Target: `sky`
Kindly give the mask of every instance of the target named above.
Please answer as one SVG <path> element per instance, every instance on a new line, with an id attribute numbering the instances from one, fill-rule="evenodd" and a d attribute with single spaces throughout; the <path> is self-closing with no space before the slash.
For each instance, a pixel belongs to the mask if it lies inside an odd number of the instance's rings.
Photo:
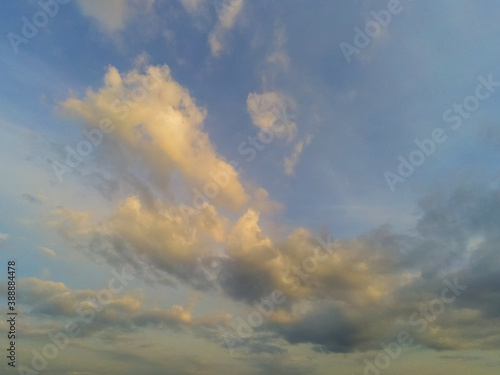
<path id="1" fill-rule="evenodd" d="M 0 260 L 2 264 L 0 324 L 4 354 L 1 365 L 6 374 L 94 375 L 301 374 L 376 375 L 494 375 L 500 371 L 500 131 L 497 119 L 500 114 L 500 6 L 495 0 L 422 2 L 409 0 L 24 0 L 0 4 Z M 15 305 L 7 302 L 15 282 Z"/>

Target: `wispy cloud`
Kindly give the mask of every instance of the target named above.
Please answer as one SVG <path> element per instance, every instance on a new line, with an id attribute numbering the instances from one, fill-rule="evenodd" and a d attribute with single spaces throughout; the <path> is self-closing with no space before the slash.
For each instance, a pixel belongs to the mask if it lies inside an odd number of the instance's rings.
<path id="1" fill-rule="evenodd" d="M 299 161 L 301 155 L 305 147 L 309 145 L 312 139 L 312 135 L 307 135 L 304 140 L 298 142 L 295 146 L 293 152 L 289 157 L 285 157 L 284 161 L 285 173 L 289 176 L 293 175 L 295 167 Z"/>
<path id="2" fill-rule="evenodd" d="M 56 257 L 56 255 L 55 251 L 52 250 L 46 247 L 40 247 L 40 249 L 44 254 L 49 256 L 52 257 Z"/>
<path id="3" fill-rule="evenodd" d="M 227 33 L 235 26 L 237 19 L 243 8 L 244 4 L 244 0 L 226 0 L 222 1 L 216 0 L 212 3 L 216 9 L 218 16 L 216 25 L 210 33 L 208 38 L 212 56 L 216 57 L 220 56 L 225 49 L 227 49 Z"/>

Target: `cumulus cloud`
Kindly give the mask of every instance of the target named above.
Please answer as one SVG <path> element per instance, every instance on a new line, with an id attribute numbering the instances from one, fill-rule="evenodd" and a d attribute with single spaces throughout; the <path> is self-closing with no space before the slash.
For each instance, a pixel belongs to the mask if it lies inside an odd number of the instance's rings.
<path id="1" fill-rule="evenodd" d="M 221 26 L 226 29 L 231 29 L 234 25 L 237 17 L 243 6 L 243 0 L 225 0 L 227 1 L 216 2 L 217 10 L 219 17 L 219 21 Z"/>
<path id="2" fill-rule="evenodd" d="M 273 201 L 272 200 L 267 190 L 263 188 L 257 188 L 254 194 L 253 201 L 252 199 L 251 206 L 257 211 L 263 213 L 269 214 L 282 211 L 285 208 L 283 204 Z"/>
<path id="3" fill-rule="evenodd" d="M 298 142 L 295 146 L 293 152 L 289 157 L 285 157 L 284 161 L 285 173 L 289 176 L 293 175 L 295 167 L 298 163 L 301 155 L 303 151 L 304 147 L 308 146 L 312 139 L 312 135 L 307 135 L 304 140 Z"/>
<path id="4" fill-rule="evenodd" d="M 500 315 L 500 300 L 497 292 L 500 264 L 499 240 L 500 198 L 497 192 L 469 186 L 444 194 L 430 195 L 420 202 L 421 217 L 412 234 L 396 234 L 385 226 L 354 238 L 330 242 L 329 246 L 309 230 L 302 228 L 293 229 L 285 238 L 265 233 L 260 225 L 260 213 L 250 208 L 234 223 L 221 219 L 209 223 L 201 210 L 196 221 L 196 231 L 186 231 L 180 215 L 175 216 L 166 209 L 153 214 L 141 207 L 136 199 L 127 200 L 97 233 L 95 227 L 84 246 L 106 256 L 113 265 L 126 259 L 137 266 L 141 254 L 151 261 L 149 267 L 164 272 L 155 275 L 160 280 L 168 275 L 203 291 L 209 285 L 235 300 L 245 302 L 250 307 L 269 296 L 272 291 L 278 289 L 284 294 L 286 300 L 256 331 L 256 335 L 270 333 L 291 343 L 308 343 L 319 352 L 346 353 L 379 349 L 379 343 L 393 340 L 401 329 L 410 331 L 416 343 L 438 350 L 451 350 L 471 348 L 497 348 L 500 342 L 500 329 L 492 328 Z M 432 301 L 440 298 L 445 279 L 468 288 L 421 332 L 410 324 L 410 315 L 421 312 Z M 222 255 L 215 256 L 209 242 L 223 249 Z M 215 264 L 213 279 L 207 276 L 208 264 Z M 82 236 L 83 230 L 67 229 L 66 233 Z M 254 345 L 255 341 L 249 340 L 242 345 Z M 159 319 L 154 313 L 149 319 Z M 78 221 L 79 215 L 71 214 Z"/>
<path id="5" fill-rule="evenodd" d="M 220 57 L 224 51 L 227 50 L 229 42 L 228 37 L 231 30 L 236 26 L 238 19 L 241 15 L 244 5 L 244 0 L 185 0 L 181 0 L 181 4 L 191 16 L 205 18 L 210 14 L 210 18 L 215 12 L 215 24 L 208 36 L 208 42 L 212 57 Z"/>
<path id="6" fill-rule="evenodd" d="M 105 86 L 96 92 L 88 91 L 84 99 L 70 98 L 60 105 L 63 110 L 84 119 L 88 127 L 92 129 L 107 121 L 112 122 L 114 129 L 107 137 L 117 140 L 119 144 L 119 150 L 114 150 L 123 156 L 123 150 L 130 156 L 119 161 L 121 169 L 128 175 L 132 174 L 138 160 L 149 171 L 151 182 L 161 191 L 165 191 L 174 171 L 179 172 L 191 193 L 196 189 L 203 190 L 206 186 L 214 184 L 217 175 L 224 172 L 228 179 L 221 184 L 225 185 L 214 198 L 214 202 L 232 209 L 238 209 L 249 200 L 234 168 L 219 155 L 203 128 L 203 121 L 207 113 L 203 108 L 199 108 L 186 90 L 173 79 L 167 66 L 160 67 L 149 67 L 144 75 L 135 70 L 121 75 L 115 67 L 110 67 L 105 79 Z"/>
<path id="7" fill-rule="evenodd" d="M 319 244 L 312 234 L 303 229 L 296 229 L 286 241 L 266 245 L 276 250 L 268 251 L 268 258 L 256 254 L 258 266 L 249 261 L 239 267 L 247 273 L 246 280 L 233 277 L 230 290 L 235 296 L 249 296 L 256 302 L 276 287 L 287 295 L 287 304 L 267 321 L 262 329 L 277 333 L 291 343 L 311 343 L 320 351 L 347 352 L 377 349 L 380 342 L 392 341 L 401 329 L 410 331 L 416 343 L 438 350 L 479 349 L 498 348 L 500 329 L 490 329 L 500 314 L 500 301 L 495 290 L 499 276 L 498 223 L 496 216 L 500 215 L 500 196 L 479 187 L 459 187 L 446 194 L 431 195 L 420 202 L 421 216 L 414 235 L 399 235 L 384 227 L 354 239 L 337 242 L 328 257 L 314 265 L 311 257 Z M 411 314 L 421 314 L 422 309 L 441 296 L 446 280 L 468 287 L 441 315 L 434 316 L 421 334 L 410 322 Z M 251 287 L 256 285 L 266 293 L 260 295 Z M 295 309 L 302 304 L 306 309 Z"/>
<path id="8" fill-rule="evenodd" d="M 144 75 L 135 71 L 122 75 L 113 67 L 106 74 L 104 87 L 97 91 L 88 90 L 84 99 L 70 98 L 62 104 L 62 109 L 83 119 L 88 129 L 94 129 L 106 118 L 116 127 L 107 136 L 114 140 L 113 151 L 122 149 L 133 157 L 117 160 L 118 169 L 132 177 L 138 165 L 145 171 L 139 180 L 155 188 L 147 204 L 143 194 L 131 195 L 116 203 L 114 210 L 97 224 L 90 213 L 59 207 L 46 219 L 46 225 L 53 227 L 74 247 L 105 260 L 114 266 L 128 264 L 134 267 L 140 277 L 155 282 L 170 284 L 182 283 L 199 290 L 212 290 L 251 306 L 279 288 L 287 300 L 257 331 L 282 338 L 290 343 L 308 343 L 318 351 L 345 353 L 379 348 L 380 341 L 393 339 L 399 329 L 408 327 L 408 317 L 440 295 L 444 280 L 457 280 L 468 289 L 420 334 L 413 336 L 416 342 L 433 349 L 496 348 L 500 341 L 499 330 L 489 328 L 500 315 L 500 303 L 496 283 L 499 277 L 498 226 L 500 222 L 500 197 L 497 190 L 484 189 L 479 186 L 461 186 L 449 192 L 430 194 L 418 204 L 421 214 L 413 232 L 399 235 L 385 226 L 359 236 L 336 242 L 325 249 L 321 241 L 310 229 L 290 228 L 276 232 L 273 226 L 262 228 L 262 213 L 257 209 L 270 199 L 265 189 L 257 188 L 251 203 L 233 167 L 218 154 L 202 128 L 205 110 L 198 107 L 187 91 L 171 78 L 168 68 L 149 67 Z M 218 167 L 227 171 L 228 185 L 212 203 L 187 215 L 187 206 L 172 198 L 171 174 L 176 173 L 187 187 L 194 188 L 210 183 Z M 264 130 L 273 118 L 273 105 L 286 105 L 288 100 L 277 93 L 249 94 L 248 109 L 256 126 Z M 172 319 L 186 323 L 193 320 L 189 309 L 178 309 L 135 315 L 134 325 L 158 324 Z M 289 162 L 292 169 L 307 141 L 295 149 Z M 281 137 L 290 138 L 295 132 L 296 124 L 290 123 Z M 219 207 L 230 209 L 231 215 L 223 216 Z M 40 304 L 39 311 L 51 309 Z"/>
<path id="9" fill-rule="evenodd" d="M 180 281 L 202 289 L 209 288 L 211 284 L 205 264 L 209 263 L 217 243 L 224 239 L 226 228 L 226 220 L 218 217 L 212 205 L 189 216 L 184 215 L 185 206 L 167 206 L 157 201 L 155 209 L 149 209 L 143 206 L 137 197 L 130 197 L 121 202 L 116 211 L 111 214 L 102 225 L 93 225 L 87 213 L 78 213 L 68 209 L 56 209 L 45 219 L 44 226 L 54 228 L 74 247 L 116 266 L 131 265 L 143 279 L 174 285 Z"/>

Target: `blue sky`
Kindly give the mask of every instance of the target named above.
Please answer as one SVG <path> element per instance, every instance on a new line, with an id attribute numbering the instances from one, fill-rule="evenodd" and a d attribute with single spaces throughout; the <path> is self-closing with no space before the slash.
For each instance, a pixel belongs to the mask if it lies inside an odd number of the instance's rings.
<path id="1" fill-rule="evenodd" d="M 4 363 L 6 371 L 74 375 L 130 373 L 215 374 L 223 371 L 241 374 L 330 374 L 333 366 L 339 374 L 496 374 L 500 365 L 500 320 L 498 225 L 500 216 L 498 103 L 500 99 L 499 6 L 494 0 L 421 2 L 406 0 L 308 1 L 230 0 L 42 0 L 4 3 L 0 15 L 0 166 L 1 182 L 0 248 L 1 262 L 16 259 L 20 315 L 16 369 Z M 46 354 L 54 333 L 69 339 L 51 360 Z M 119 273 L 131 271 L 132 276 L 119 292 L 110 291 Z M 65 328 L 68 321 L 77 321 L 82 332 L 71 338 Z M 400 331 L 409 333 L 414 343 L 406 348 L 397 338 Z M 254 304 L 271 303 L 273 312 L 267 316 Z M 453 292 L 453 303 L 442 296 Z"/>

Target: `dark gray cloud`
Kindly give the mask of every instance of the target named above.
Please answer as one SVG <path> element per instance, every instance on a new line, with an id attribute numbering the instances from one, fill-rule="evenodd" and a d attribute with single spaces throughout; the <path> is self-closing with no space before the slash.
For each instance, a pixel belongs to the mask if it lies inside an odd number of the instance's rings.
<path id="1" fill-rule="evenodd" d="M 290 324 L 282 324 L 274 327 L 270 324 L 269 329 L 278 331 L 290 344 L 307 343 L 314 343 L 317 347 L 330 352 L 345 353 L 349 352 L 355 348 L 362 338 L 360 336 L 363 331 L 359 326 L 357 327 L 344 316 L 340 310 L 333 305 L 335 304 L 317 305 L 315 310 L 301 319 Z"/>
<path id="2" fill-rule="evenodd" d="M 378 349 L 381 341 L 393 340 L 401 329 L 416 330 L 408 325 L 409 317 L 441 295 L 446 280 L 468 286 L 466 290 L 445 311 L 428 325 L 435 329 L 414 335 L 415 342 L 439 350 L 466 348 L 498 348 L 500 341 L 500 329 L 491 328 L 500 315 L 500 295 L 498 291 L 500 276 L 500 192 L 472 183 L 463 183 L 457 187 L 431 193 L 419 202 L 420 218 L 413 231 L 395 234 L 389 227 L 382 227 L 355 238 L 341 241 L 326 260 L 318 262 L 317 268 L 304 279 L 294 276 L 285 282 L 283 276 L 295 266 L 303 267 L 303 260 L 313 255 L 318 243 L 311 232 L 301 229 L 294 230 L 285 240 L 268 240 L 257 231 L 231 237 L 223 244 L 228 255 L 224 257 L 206 255 L 216 246 L 214 242 L 202 236 L 198 238 L 169 222 L 165 222 L 165 233 L 151 230 L 122 212 L 110 221 L 117 231 L 92 231 L 88 237 L 71 240 L 113 265 L 131 264 L 140 277 L 151 282 L 173 285 L 183 283 L 204 291 L 220 291 L 235 300 L 245 302 L 251 306 L 279 288 L 287 299 L 279 308 L 288 318 L 269 317 L 262 326 L 255 329 L 257 333 L 270 332 L 291 344 L 310 343 L 317 351 L 345 353 L 361 350 Z M 179 246 L 170 230 L 176 230 L 175 235 L 195 239 L 186 251 L 190 252 L 197 247 L 204 247 L 204 252 L 199 255 L 176 257 Z M 149 326 L 167 322 L 164 315 L 137 315 L 129 324 L 136 326 Z M 198 332 L 208 339 L 222 344 L 222 340 L 214 329 Z M 163 218 L 157 211 L 140 212 L 145 219 Z M 301 314 L 295 312 L 297 304 L 309 303 L 308 312 Z M 247 341 L 237 344 L 256 350 L 258 343 Z M 130 233 L 139 229 L 144 236 L 140 241 Z M 431 332 L 443 331 L 437 336 Z"/>

